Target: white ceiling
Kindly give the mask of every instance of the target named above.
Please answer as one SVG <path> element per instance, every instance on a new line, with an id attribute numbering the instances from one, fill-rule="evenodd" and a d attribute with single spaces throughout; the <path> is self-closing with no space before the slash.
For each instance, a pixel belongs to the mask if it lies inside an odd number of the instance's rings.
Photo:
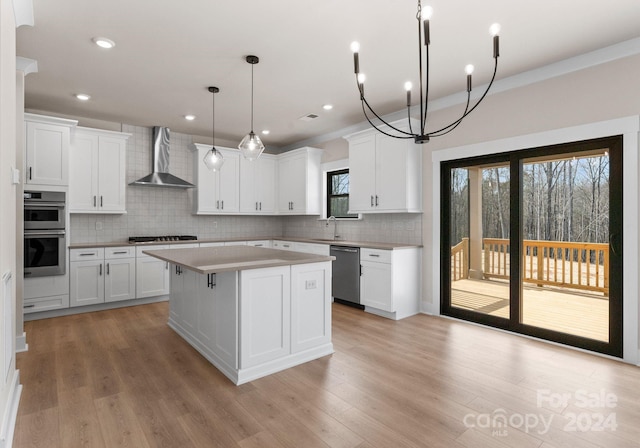
<path id="1" fill-rule="evenodd" d="M 349 45 L 354 40 L 361 42 L 360 65 L 367 75 L 366 96 L 382 115 L 404 108 L 403 82 L 410 79 L 417 86 L 417 0 L 108 0 L 33 0 L 36 26 L 17 29 L 17 55 L 37 60 L 39 71 L 26 77 L 25 108 L 143 126 L 164 125 L 177 132 L 210 137 L 212 124 L 212 98 L 206 87 L 213 85 L 221 88 L 216 97 L 216 137 L 238 142 L 249 130 L 251 66 L 244 61 L 247 54 L 258 55 L 261 62 L 255 66 L 255 132 L 268 128 L 272 134 L 262 137 L 267 146 L 280 147 L 363 122 L 363 118 L 353 73 L 353 60 Z M 590 0 L 433 0 L 434 15 L 431 21 L 431 100 L 465 90 L 464 65 L 475 64 L 474 86 L 488 81 L 492 70 L 492 43 L 487 28 L 496 21 L 502 25 L 499 79 L 640 36 L 640 0 L 613 0 L 606 2 Z M 105 36 L 116 42 L 115 48 L 103 51 L 91 42 L 95 36 Z M 79 102 L 73 95 L 80 92 L 91 95 L 91 101 Z M 312 112 L 320 117 L 307 123 L 298 118 Z M 188 123 L 182 116 L 196 114 L 196 120 Z M 323 111 L 322 104 L 334 104 L 332 111 Z"/>

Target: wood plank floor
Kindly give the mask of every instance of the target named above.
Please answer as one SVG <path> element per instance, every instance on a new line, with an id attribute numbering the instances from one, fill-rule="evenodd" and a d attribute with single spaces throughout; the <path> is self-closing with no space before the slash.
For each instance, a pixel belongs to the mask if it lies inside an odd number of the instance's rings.
<path id="1" fill-rule="evenodd" d="M 334 447 L 338 448 L 405 447 L 541 447 L 624 447 L 640 447 L 640 368 L 627 364 L 440 317 L 420 315 L 395 322 L 341 305 L 333 305 L 333 338 L 336 354 L 236 387 L 166 326 L 169 305 L 161 303 L 25 323 L 29 351 L 17 355 L 23 389 L 14 441 L 14 447 L 242 447 Z M 617 400 L 606 402 L 607 393 Z M 508 426 L 499 426 L 505 418 Z"/>
<path id="2" fill-rule="evenodd" d="M 607 342 L 609 338 L 609 303 L 607 298 L 601 294 L 549 288 L 540 288 L 533 286 L 524 286 L 523 291 L 523 323 L 588 338 Z M 505 318 L 509 318 L 509 284 L 501 281 L 462 279 L 452 283 L 452 304 L 457 307 L 476 311 Z"/>

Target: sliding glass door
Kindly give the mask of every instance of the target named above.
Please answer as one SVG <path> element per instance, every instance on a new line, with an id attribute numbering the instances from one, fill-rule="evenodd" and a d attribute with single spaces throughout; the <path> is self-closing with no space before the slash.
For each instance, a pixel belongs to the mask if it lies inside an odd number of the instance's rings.
<path id="1" fill-rule="evenodd" d="M 442 213 L 441 306 L 444 314 L 616 356 L 622 356 L 622 137 L 613 137 L 442 163 Z"/>

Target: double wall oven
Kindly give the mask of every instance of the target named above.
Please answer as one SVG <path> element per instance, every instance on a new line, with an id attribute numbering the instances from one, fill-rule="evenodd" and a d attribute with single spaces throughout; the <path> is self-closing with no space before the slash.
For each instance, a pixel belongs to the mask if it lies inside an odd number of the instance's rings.
<path id="1" fill-rule="evenodd" d="M 65 192 L 37 191 L 24 191 L 24 277 L 28 278 L 41 276 L 64 275 L 66 271 L 66 245 Z"/>

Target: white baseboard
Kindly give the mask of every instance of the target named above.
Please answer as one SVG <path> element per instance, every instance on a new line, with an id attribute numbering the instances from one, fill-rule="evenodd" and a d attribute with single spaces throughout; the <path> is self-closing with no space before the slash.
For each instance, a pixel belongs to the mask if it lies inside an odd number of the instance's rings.
<path id="1" fill-rule="evenodd" d="M 26 341 L 26 332 L 23 332 L 21 336 L 17 336 L 16 339 L 16 353 L 27 352 L 28 350 L 28 345 Z"/>
<path id="2" fill-rule="evenodd" d="M 22 388 L 19 378 L 19 370 L 16 370 L 13 376 L 8 396 L 8 401 L 4 411 L 4 416 L 0 430 L 0 448 L 11 448 L 13 441 L 15 427 Z"/>

